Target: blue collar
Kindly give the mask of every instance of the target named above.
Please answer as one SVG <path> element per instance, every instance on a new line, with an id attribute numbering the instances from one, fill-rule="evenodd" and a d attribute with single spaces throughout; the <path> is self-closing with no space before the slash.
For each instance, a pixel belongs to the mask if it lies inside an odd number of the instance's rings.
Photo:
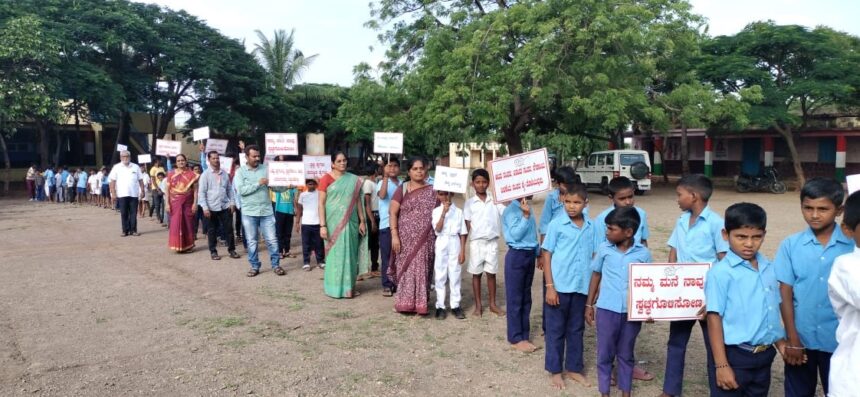
<path id="1" fill-rule="evenodd" d="M 825 248 L 829 247 L 838 243 L 849 244 L 853 244 L 853 240 L 850 239 L 842 233 L 840 226 L 836 224 L 833 232 Z M 804 245 L 815 244 L 819 244 L 818 240 L 811 228 L 807 227 L 802 233 L 802 240 L 801 240 Z"/>
<path id="2" fill-rule="evenodd" d="M 592 225 L 592 221 L 587 218 L 587 217 L 583 216 L 583 222 L 584 220 L 582 227 L 576 226 L 570 218 L 569 216 L 566 216 L 560 219 L 562 219 L 562 224 L 567 225 L 572 225 L 577 228 L 584 229 L 588 226 Z"/>
<path id="3" fill-rule="evenodd" d="M 724 258 L 729 264 L 732 267 L 736 267 L 742 265 L 754 271 L 749 261 L 742 258 L 730 249 Z M 759 272 L 769 265 L 769 263 L 764 255 L 757 251 L 756 255 L 756 259 L 759 267 L 758 270 Z"/>

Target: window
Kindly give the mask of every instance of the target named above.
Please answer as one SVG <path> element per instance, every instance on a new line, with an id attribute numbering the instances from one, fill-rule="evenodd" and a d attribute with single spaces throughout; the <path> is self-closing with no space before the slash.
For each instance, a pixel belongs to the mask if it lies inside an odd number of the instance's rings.
<path id="1" fill-rule="evenodd" d="M 621 154 L 620 156 L 621 166 L 629 166 L 635 163 L 640 162 L 645 162 L 644 155 L 640 154 Z"/>
<path id="2" fill-rule="evenodd" d="M 836 137 L 823 137 L 818 139 L 818 163 L 825 163 L 834 164 L 836 159 Z"/>
<path id="3" fill-rule="evenodd" d="M 607 154 L 606 157 L 606 165 L 613 165 L 614 163 L 614 154 Z"/>
<path id="4" fill-rule="evenodd" d="M 604 165 L 605 165 L 607 156 L 604 154 L 602 154 L 598 156 L 598 161 L 597 165 L 601 166 Z"/>
<path id="5" fill-rule="evenodd" d="M 596 164 L 597 155 L 590 155 L 588 161 L 588 166 L 595 166 Z"/>

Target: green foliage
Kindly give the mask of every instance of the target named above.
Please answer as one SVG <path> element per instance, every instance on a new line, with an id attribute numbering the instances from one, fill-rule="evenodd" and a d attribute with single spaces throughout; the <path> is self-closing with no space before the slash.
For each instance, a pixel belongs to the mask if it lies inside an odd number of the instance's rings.
<path id="1" fill-rule="evenodd" d="M 282 95 L 295 84 L 299 81 L 303 72 L 308 69 L 318 55 L 305 56 L 301 51 L 295 48 L 294 28 L 288 35 L 285 30 L 274 30 L 272 39 L 267 38 L 259 29 L 255 31 L 260 42 L 255 45 L 254 53 L 268 72 L 269 82 L 276 91 Z"/>

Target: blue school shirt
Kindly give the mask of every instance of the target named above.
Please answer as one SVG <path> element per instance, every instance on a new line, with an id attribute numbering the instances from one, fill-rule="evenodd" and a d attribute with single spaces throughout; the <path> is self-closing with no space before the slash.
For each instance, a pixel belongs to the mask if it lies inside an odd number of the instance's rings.
<path id="1" fill-rule="evenodd" d="M 77 188 L 86 188 L 87 186 L 88 180 L 87 182 L 88 177 L 87 173 L 82 171 L 79 176 L 77 182 Z"/>
<path id="2" fill-rule="evenodd" d="M 653 261 L 649 249 L 637 241 L 625 252 L 621 252 L 614 243 L 606 242 L 599 243 L 597 252 L 591 264 L 591 270 L 602 274 L 598 298 L 595 307 L 621 314 L 627 313 L 629 264 L 634 263 L 649 263 Z"/>
<path id="3" fill-rule="evenodd" d="M 591 270 L 590 265 L 592 257 L 600 240 L 597 234 L 597 229 L 591 220 L 584 218 L 582 227 L 578 226 L 567 216 L 555 219 L 550 222 L 542 248 L 551 253 L 551 267 L 554 287 L 558 292 L 587 294 L 591 277 Z"/>
<path id="4" fill-rule="evenodd" d="M 529 206 L 531 212 L 529 218 L 525 219 L 518 200 L 513 200 L 505 209 L 502 216 L 503 222 L 503 232 L 506 243 L 511 248 L 523 250 L 533 249 L 537 252 L 539 248 L 537 237 L 537 227 L 535 222 L 533 209 Z"/>
<path id="5" fill-rule="evenodd" d="M 402 183 L 398 178 L 396 183 L 389 179 L 386 198 L 378 200 L 378 208 L 380 220 L 379 223 L 379 229 L 385 229 L 390 227 L 390 214 L 389 212 L 391 200 L 397 188 L 401 186 Z M 374 194 L 377 194 L 382 185 L 382 181 L 377 182 Z"/>
<path id="6" fill-rule="evenodd" d="M 854 251 L 854 241 L 846 237 L 837 224 L 826 247 L 821 245 L 810 228 L 790 236 L 783 241 L 778 250 L 774 263 L 777 280 L 782 283 L 793 287 L 795 318 L 795 325 L 803 345 L 809 349 L 834 353 L 837 346 L 836 335 L 838 320 L 828 296 L 828 281 L 835 258 Z"/>
<path id="7" fill-rule="evenodd" d="M 643 240 L 648 240 L 649 236 L 649 232 L 647 222 L 647 216 L 644 210 L 634 206 L 640 217 L 640 225 L 635 234 L 633 239 L 637 242 L 641 242 Z M 598 229 L 598 233 L 601 237 L 601 242 L 607 241 L 605 236 L 606 228 L 605 219 L 611 211 L 615 209 L 614 205 L 601 212 L 595 219 L 595 224 Z"/>
<path id="8" fill-rule="evenodd" d="M 785 333 L 781 323 L 779 287 L 774 266 L 763 254 L 757 252 L 758 270 L 753 269 L 748 261 L 744 260 L 730 250 L 724 258 L 712 267 L 706 275 L 705 292 L 707 311 L 719 314 L 722 318 L 725 345 L 735 345 L 746 343 L 753 345 L 771 344 L 783 338 Z"/>
<path id="9" fill-rule="evenodd" d="M 69 173 L 67 170 L 63 170 L 61 173 L 62 185 L 65 186 L 67 180 L 69 175 Z"/>
<path id="10" fill-rule="evenodd" d="M 728 242 L 723 239 L 722 232 L 725 221 L 707 205 L 699 215 L 692 227 L 688 226 L 692 212 L 686 210 L 679 218 L 667 244 L 676 250 L 678 263 L 717 263 L 717 254 L 721 252 L 727 252 L 729 248 Z"/>
<path id="11" fill-rule="evenodd" d="M 540 224 L 539 230 L 541 235 L 545 235 L 548 231 L 549 223 L 556 218 L 567 217 L 567 214 L 563 203 L 560 198 L 560 191 L 557 189 L 553 189 L 547 196 L 545 200 L 543 209 L 541 213 Z M 587 205 L 583 210 L 583 214 L 585 218 L 589 218 L 589 208 Z"/>
<path id="12" fill-rule="evenodd" d="M 49 169 L 45 173 L 46 186 L 52 187 L 55 186 L 54 175 L 55 175 L 53 171 Z"/>

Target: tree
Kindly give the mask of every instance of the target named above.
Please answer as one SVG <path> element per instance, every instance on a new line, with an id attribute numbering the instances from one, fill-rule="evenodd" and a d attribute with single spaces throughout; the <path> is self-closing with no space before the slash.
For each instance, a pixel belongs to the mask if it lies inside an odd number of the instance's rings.
<path id="1" fill-rule="evenodd" d="M 789 150 L 798 184 L 802 186 L 805 181 L 805 175 L 797 149 L 798 133 L 806 129 L 811 116 L 824 109 L 851 104 L 858 88 L 856 72 L 860 67 L 857 55 L 859 39 L 822 26 L 811 30 L 801 26 L 789 25 L 781 26 L 769 21 L 752 23 L 737 35 L 717 37 L 707 42 L 702 49 L 706 56 L 699 69 L 703 78 L 725 93 L 739 93 L 742 89 L 757 85 L 761 87 L 763 100 L 752 107 L 750 115 L 752 123 L 764 128 L 772 128 L 784 138 Z"/>
<path id="2" fill-rule="evenodd" d="M 55 100 L 55 92 L 57 82 L 54 70 L 59 63 L 59 46 L 55 38 L 47 33 L 39 19 L 31 16 L 26 16 L 9 20 L 0 26 L 0 150 L 2 150 L 5 169 L 4 194 L 9 192 L 9 172 L 11 165 L 5 139 L 15 133 L 15 124 L 27 119 L 44 119 L 57 120 L 61 112 L 59 105 Z"/>
<path id="3" fill-rule="evenodd" d="M 254 53 L 268 72 L 271 86 L 279 93 L 283 95 L 299 81 L 303 72 L 308 69 L 318 55 L 305 56 L 301 51 L 295 48 L 294 28 L 288 35 L 284 29 L 275 30 L 271 40 L 264 35 L 259 29 L 255 31 L 260 42 L 255 45 Z"/>

